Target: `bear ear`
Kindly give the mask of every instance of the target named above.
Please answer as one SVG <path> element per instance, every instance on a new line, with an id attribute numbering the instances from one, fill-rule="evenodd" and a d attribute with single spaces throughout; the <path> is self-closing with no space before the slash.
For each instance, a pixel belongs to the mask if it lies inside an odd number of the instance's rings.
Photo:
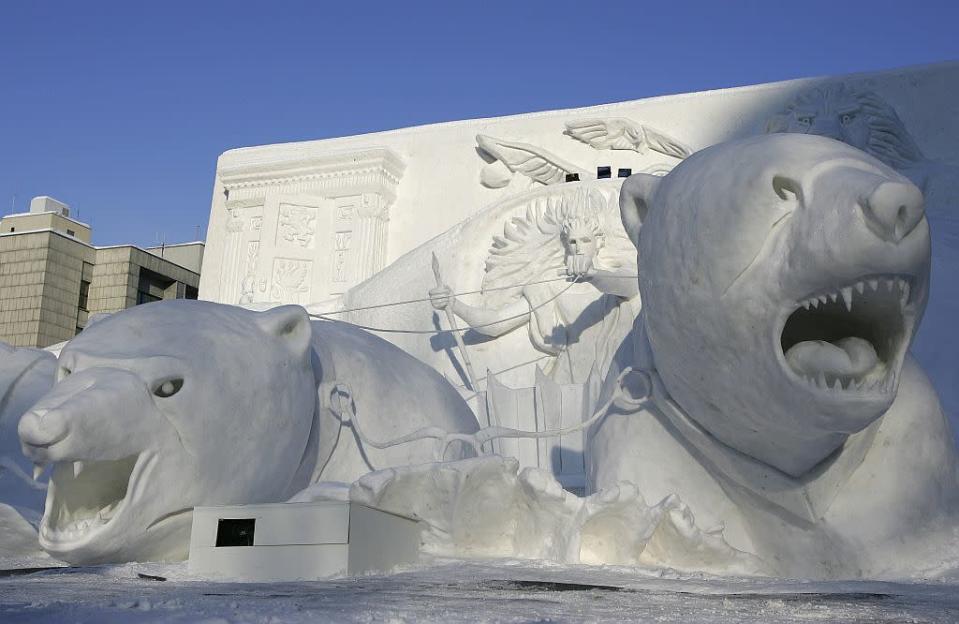
<path id="1" fill-rule="evenodd" d="M 291 351 L 297 354 L 302 354 L 309 349 L 312 338 L 312 330 L 310 320 L 307 312 L 303 307 L 296 305 L 283 305 L 263 312 L 255 313 L 255 321 L 264 332 L 279 339 L 287 344 Z"/>
<path id="2" fill-rule="evenodd" d="M 623 184 L 620 193 L 619 202 L 622 221 L 626 232 L 634 245 L 638 247 L 640 229 L 647 216 L 651 198 L 662 178 L 658 176 L 640 173 L 628 177 Z"/>

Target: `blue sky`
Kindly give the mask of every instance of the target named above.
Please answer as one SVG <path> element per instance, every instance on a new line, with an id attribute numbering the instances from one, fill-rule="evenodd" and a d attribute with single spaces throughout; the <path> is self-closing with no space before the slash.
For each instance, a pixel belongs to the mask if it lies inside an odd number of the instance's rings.
<path id="1" fill-rule="evenodd" d="M 435 122 L 577 106 L 808 76 L 837 74 L 959 59 L 959 2 L 854 2 L 806 0 L 799 2 L 564 2 L 474 0 L 470 2 L 212 2 L 171 0 L 144 2 L 5 0 L 0 5 L 0 214 L 25 210 L 32 195 L 50 194 L 80 210 L 80 219 L 93 225 L 95 244 L 174 242 L 194 239 L 197 225 L 205 231 L 217 155 L 233 147 L 331 137 Z"/>

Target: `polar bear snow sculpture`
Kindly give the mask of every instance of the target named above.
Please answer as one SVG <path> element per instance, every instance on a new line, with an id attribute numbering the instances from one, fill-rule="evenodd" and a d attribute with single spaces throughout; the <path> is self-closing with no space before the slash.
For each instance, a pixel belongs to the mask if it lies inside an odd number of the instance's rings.
<path id="1" fill-rule="evenodd" d="M 40 526 L 40 543 L 51 555 L 74 563 L 181 558 L 187 554 L 193 506 L 281 501 L 318 480 L 350 482 L 374 468 L 420 463 L 434 459 L 434 445 L 427 441 L 380 450 L 364 446 L 351 425 L 341 422 L 337 403 L 349 394 L 363 433 L 373 440 L 387 440 L 428 425 L 459 432 L 474 432 L 478 426 L 470 408 L 440 375 L 384 340 L 337 322 L 311 322 L 301 306 L 285 306 L 259 313 L 219 304 L 180 300 L 148 304 L 117 313 L 85 330 L 64 348 L 59 359 L 59 383 L 20 420 L 19 433 L 24 453 L 36 464 L 53 463 L 44 516 Z"/>
<path id="2" fill-rule="evenodd" d="M 17 427 L 20 417 L 41 397 L 49 391 L 55 380 L 56 357 L 48 351 L 26 347 L 19 348 L 0 342 L 0 493 L 2 497 L 0 504 L 10 504 L 33 521 L 39 517 L 45 493 L 43 485 L 34 482 L 30 476 L 30 463 L 21 455 Z"/>
<path id="3" fill-rule="evenodd" d="M 866 153 L 830 139 L 800 135 L 771 135 L 717 145 L 693 155 L 663 178 L 635 175 L 625 182 L 620 202 L 624 223 L 638 249 L 639 282 L 644 308 L 634 331 L 639 362 L 623 389 L 629 392 L 591 432 L 588 451 L 590 488 L 595 491 L 626 480 L 636 483 L 649 501 L 677 493 L 690 507 L 701 526 L 722 526 L 730 545 L 763 558 L 778 573 L 821 575 L 893 574 L 934 567 L 942 557 L 941 538 L 957 527 L 957 461 L 953 438 L 932 387 L 907 351 L 927 300 L 930 246 L 921 193 L 910 181 Z"/>

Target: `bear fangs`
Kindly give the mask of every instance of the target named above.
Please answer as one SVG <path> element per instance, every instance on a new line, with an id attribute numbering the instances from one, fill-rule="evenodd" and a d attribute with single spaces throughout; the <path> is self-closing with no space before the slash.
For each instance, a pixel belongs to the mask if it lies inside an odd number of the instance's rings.
<path id="1" fill-rule="evenodd" d="M 816 390 L 889 394 L 895 389 L 898 371 L 915 319 L 915 302 L 909 299 L 913 292 L 909 277 L 897 275 L 864 277 L 851 284 L 803 298 L 785 321 L 781 334 L 781 346 L 787 370 Z"/>
<path id="2" fill-rule="evenodd" d="M 61 547 L 85 539 L 94 532 L 106 526 L 122 511 L 133 482 L 142 470 L 138 470 L 140 454 L 118 460 L 59 461 L 55 463 L 49 484 L 47 509 L 40 527 L 40 540 L 45 547 Z"/>
<path id="3" fill-rule="evenodd" d="M 899 291 L 900 308 L 905 308 L 909 299 L 911 287 L 909 281 L 901 277 L 891 277 L 883 278 L 875 277 L 858 281 L 853 286 L 846 286 L 834 291 L 810 297 L 800 302 L 800 306 L 806 309 L 816 308 L 828 301 L 836 302 L 840 295 L 848 311 L 852 311 L 853 290 L 861 295 L 865 292 L 867 287 L 872 291 L 876 291 L 882 288 Z"/>

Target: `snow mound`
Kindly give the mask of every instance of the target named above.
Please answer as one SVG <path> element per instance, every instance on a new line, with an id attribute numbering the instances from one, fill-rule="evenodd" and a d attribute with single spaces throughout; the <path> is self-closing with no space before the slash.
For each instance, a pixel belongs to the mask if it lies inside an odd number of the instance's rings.
<path id="1" fill-rule="evenodd" d="M 627 481 L 583 499 L 569 492 L 548 472 L 534 468 L 520 469 L 516 459 L 490 456 L 459 461 L 388 469 L 371 473 L 354 482 L 349 494 L 352 501 L 421 520 L 425 525 L 422 548 L 425 553 L 440 557 L 510 557 L 572 563 L 660 566 L 685 571 L 701 571 L 724 574 L 762 574 L 766 568 L 758 558 L 729 546 L 722 534 L 722 526 L 705 531 L 696 526 L 691 510 L 676 496 L 670 496 L 654 505 L 648 505 L 635 485 Z"/>

